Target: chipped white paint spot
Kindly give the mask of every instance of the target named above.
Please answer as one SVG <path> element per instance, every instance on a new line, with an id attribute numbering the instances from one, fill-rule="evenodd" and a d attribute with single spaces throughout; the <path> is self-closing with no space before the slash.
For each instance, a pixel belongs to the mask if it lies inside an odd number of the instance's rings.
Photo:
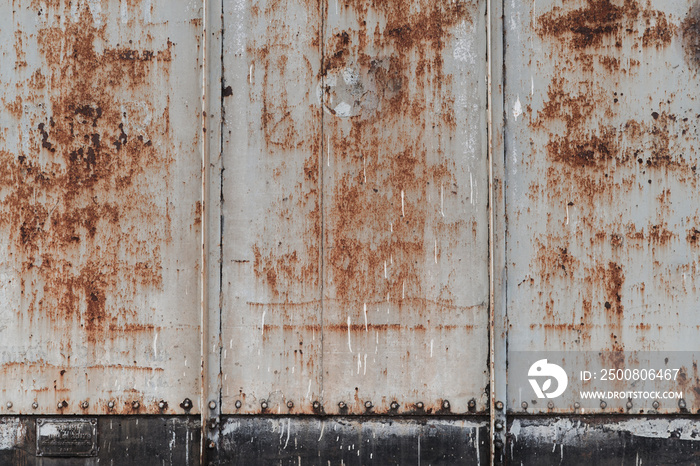
<path id="1" fill-rule="evenodd" d="M 352 106 L 351 106 L 345 102 L 341 102 L 334 108 L 335 114 L 336 116 L 343 117 L 348 117 L 352 116 Z"/>
<path id="2" fill-rule="evenodd" d="M 455 40 L 456 42 L 453 54 L 454 58 L 459 61 L 474 65 L 476 62 L 476 54 L 474 50 L 474 35 L 473 26 L 471 32 L 469 29 L 466 21 L 463 21 L 457 28 L 455 32 Z"/>
<path id="3" fill-rule="evenodd" d="M 516 122 L 518 118 L 518 117 L 523 114 L 522 107 L 520 100 L 518 95 L 516 102 L 513 107 L 513 115 L 515 119 Z"/>

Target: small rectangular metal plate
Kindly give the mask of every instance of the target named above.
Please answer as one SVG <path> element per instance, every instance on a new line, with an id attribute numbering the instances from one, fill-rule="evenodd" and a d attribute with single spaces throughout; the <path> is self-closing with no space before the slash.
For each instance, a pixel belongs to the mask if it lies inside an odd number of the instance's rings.
<path id="1" fill-rule="evenodd" d="M 37 419 L 37 446 L 36 455 L 54 457 L 89 457 L 97 455 L 97 419 L 79 418 L 81 419 Z"/>

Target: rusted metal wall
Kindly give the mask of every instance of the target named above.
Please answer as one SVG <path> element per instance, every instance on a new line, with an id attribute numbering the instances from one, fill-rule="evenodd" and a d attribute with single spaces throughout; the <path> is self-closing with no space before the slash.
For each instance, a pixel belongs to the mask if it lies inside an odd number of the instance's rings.
<path id="1" fill-rule="evenodd" d="M 308 2 L 303 1 L 224 2 L 224 89 L 222 327 L 223 410 L 228 413 L 472 413 L 486 410 L 488 283 L 484 2 Z"/>
<path id="2" fill-rule="evenodd" d="M 168 414 L 203 411 L 199 422 L 184 416 L 156 429 L 162 418 L 99 418 L 98 462 L 135 435 L 154 436 L 153 449 L 175 454 L 169 458 L 142 446 L 119 461 L 230 464 L 319 462 L 378 463 L 620 462 L 619 443 L 645 463 L 696 455 L 694 420 L 678 417 L 612 419 L 603 413 L 664 414 L 698 412 L 696 280 L 700 212 L 697 206 L 699 0 L 539 0 L 531 2 L 262 0 L 258 1 L 68 0 L 3 1 L 1 17 L 0 124 L 0 415 L 0 461 L 28 461 L 34 453 L 34 418 L 18 414 Z M 684 404 L 622 400 L 575 405 L 578 385 L 550 405 L 523 396 L 513 367 L 526 351 L 560 351 L 583 367 L 623 366 L 651 355 L 680 357 Z"/>
<path id="3" fill-rule="evenodd" d="M 201 82 L 198 66 L 199 6 L 189 1 L 3 1 L 0 7 L 1 93 L 0 208 L 0 409 L 3 414 L 40 413 L 82 414 L 183 412 L 179 405 L 186 397 L 198 402 L 200 368 L 199 345 L 199 267 L 201 227 L 200 134 L 199 126 Z"/>
<path id="4" fill-rule="evenodd" d="M 698 231 L 697 178 L 698 121 L 700 117 L 698 67 L 698 22 L 700 6 L 697 1 L 578 0 L 568 2 L 541 0 L 527 3 L 505 3 L 506 81 L 506 173 L 508 337 L 509 356 L 519 351 L 588 351 L 587 367 L 622 367 L 635 361 L 633 353 L 618 356 L 619 360 L 602 360 L 598 352 L 694 352 L 699 325 L 697 309 Z M 669 388 L 683 389 L 688 411 L 699 409 L 697 355 L 685 354 L 678 383 Z M 608 412 L 679 412 L 678 404 L 671 402 L 652 409 L 652 400 L 635 401 L 632 410 L 625 399 L 607 403 Z M 530 405 L 528 412 L 573 412 L 573 389 L 550 408 Z M 521 411 L 521 398 L 514 383 L 509 394 L 511 410 Z M 587 413 L 603 411 L 598 400 L 586 409 Z"/>

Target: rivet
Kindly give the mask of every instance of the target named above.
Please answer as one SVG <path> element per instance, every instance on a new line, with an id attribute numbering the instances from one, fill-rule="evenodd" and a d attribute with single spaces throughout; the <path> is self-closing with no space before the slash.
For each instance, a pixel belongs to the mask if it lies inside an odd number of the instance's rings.
<path id="1" fill-rule="evenodd" d="M 390 406 L 392 410 L 397 410 L 399 407 L 399 405 L 397 401 L 392 401 L 390 405 Z"/>
<path id="2" fill-rule="evenodd" d="M 113 401 L 109 401 L 108 404 L 108 409 L 113 410 L 115 406 L 115 402 Z"/>
<path id="3" fill-rule="evenodd" d="M 167 408 L 168 405 L 166 401 L 162 400 L 158 402 L 158 405 L 159 409 L 163 410 Z"/>
<path id="4" fill-rule="evenodd" d="M 554 407 L 554 403 L 550 401 L 547 405 L 549 409 L 553 409 Z"/>
<path id="5" fill-rule="evenodd" d="M 345 402 L 341 401 L 338 403 L 338 407 L 342 410 L 346 409 L 347 406 Z"/>
<path id="6" fill-rule="evenodd" d="M 476 407 L 476 401 L 474 399 L 471 399 L 470 401 L 469 399 L 468 406 L 471 410 L 472 409 Z"/>
<path id="7" fill-rule="evenodd" d="M 686 407 L 686 403 L 684 399 L 680 399 L 678 403 L 678 404 L 681 409 L 685 409 Z"/>
<path id="8" fill-rule="evenodd" d="M 416 406 L 417 409 L 422 410 L 424 407 L 424 403 L 419 401 L 420 402 L 417 402 L 415 406 Z"/>
<path id="9" fill-rule="evenodd" d="M 32 407 L 33 409 L 37 409 L 39 406 L 39 405 L 36 401 L 32 403 Z"/>
<path id="10" fill-rule="evenodd" d="M 498 422 L 495 422 L 494 426 L 496 430 L 503 430 L 504 425 L 503 424 L 501 421 L 496 421 Z"/>
<path id="11" fill-rule="evenodd" d="M 287 405 L 288 409 L 292 409 L 294 406 L 293 400 L 292 402 L 291 400 L 287 402 Z"/>
<path id="12" fill-rule="evenodd" d="M 501 401 L 497 401 L 495 404 L 496 409 L 499 410 L 503 410 L 504 408 L 504 403 Z"/>
<path id="13" fill-rule="evenodd" d="M 313 409 L 317 410 L 320 409 L 321 406 L 319 401 L 314 401 L 312 407 L 313 405 Z"/>
<path id="14" fill-rule="evenodd" d="M 217 403 L 213 400 L 211 400 L 208 405 L 211 410 L 212 410 L 216 409 Z"/>
<path id="15" fill-rule="evenodd" d="M 654 409 L 658 409 L 660 405 L 658 401 L 654 401 L 652 404 L 652 405 Z"/>
<path id="16" fill-rule="evenodd" d="M 180 407 L 186 410 L 190 410 L 192 407 L 192 402 L 189 398 L 185 398 L 181 404 Z"/>
<path id="17" fill-rule="evenodd" d="M 89 406 L 89 402 L 87 401 L 83 401 L 81 404 L 81 408 L 83 409 L 87 409 Z"/>
<path id="18" fill-rule="evenodd" d="M 521 406 L 523 409 L 527 409 L 528 407 L 528 403 L 526 402 L 522 402 Z"/>
<path id="19" fill-rule="evenodd" d="M 209 441 L 208 446 L 209 449 L 214 449 L 216 446 L 215 442 L 213 441 Z"/>
<path id="20" fill-rule="evenodd" d="M 242 402 L 239 400 L 238 399 L 235 403 L 235 405 L 236 409 L 240 409 L 242 405 Z"/>
<path id="21" fill-rule="evenodd" d="M 444 400 L 442 404 L 443 411 L 444 410 L 449 410 L 450 408 L 450 402 L 448 400 Z"/>
<path id="22" fill-rule="evenodd" d="M 574 405 L 574 409 L 578 409 L 580 408 L 580 404 L 579 402 L 575 402 Z"/>
<path id="23" fill-rule="evenodd" d="M 629 400 L 626 404 L 627 409 L 632 409 L 633 405 L 634 404 L 630 401 Z"/>
<path id="24" fill-rule="evenodd" d="M 8 401 L 6 405 L 8 409 L 11 409 L 13 407 L 13 403 L 10 401 Z"/>
<path id="25" fill-rule="evenodd" d="M 268 408 L 268 404 L 266 400 L 262 400 L 261 404 L 261 408 L 264 410 Z"/>
<path id="26" fill-rule="evenodd" d="M 600 403 L 600 407 L 603 409 L 605 409 L 607 407 L 607 403 L 605 401 L 601 401 Z"/>
<path id="27" fill-rule="evenodd" d="M 140 408 L 140 404 L 139 401 L 133 401 L 132 404 L 132 408 L 136 410 Z"/>
<path id="28" fill-rule="evenodd" d="M 364 402 L 366 403 L 364 404 L 366 409 L 371 409 L 373 406 L 372 402 L 368 400 L 368 401 Z"/>

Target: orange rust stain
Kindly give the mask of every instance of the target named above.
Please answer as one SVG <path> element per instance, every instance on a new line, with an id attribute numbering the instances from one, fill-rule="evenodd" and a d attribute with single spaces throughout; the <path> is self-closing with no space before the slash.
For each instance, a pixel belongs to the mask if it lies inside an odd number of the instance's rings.
<path id="1" fill-rule="evenodd" d="M 167 177 L 171 156 L 163 149 L 156 149 L 147 134 L 168 134 L 168 111 L 153 115 L 147 128 L 137 130 L 131 99 L 148 101 L 149 75 L 168 73 L 172 44 L 160 51 L 134 50 L 122 46 L 106 48 L 105 27 L 95 27 L 87 5 L 82 5 L 78 22 L 67 21 L 65 28 L 45 28 L 38 33 L 39 51 L 45 63 L 41 70 L 36 70 L 27 84 L 33 90 L 31 100 L 46 102 L 47 116 L 34 119 L 28 151 L 0 152 L 0 190 L 3 195 L 0 205 L 0 227 L 14 244 L 15 258 L 20 268 L 24 306 L 31 318 L 43 318 L 62 323 L 67 320 L 80 320 L 90 343 L 95 343 L 109 334 L 109 315 L 115 313 L 118 290 L 124 286 L 134 294 L 162 289 L 162 270 L 159 244 L 169 239 L 169 225 L 164 224 L 164 212 L 145 188 L 148 176 Z M 126 92 L 129 99 L 117 97 Z"/>
<path id="2" fill-rule="evenodd" d="M 348 29 L 332 30 L 326 43 L 322 73 L 324 77 L 324 107 L 329 115 L 325 120 L 324 134 L 328 139 L 330 167 L 332 182 L 326 213 L 327 274 L 329 282 L 328 295 L 343 305 L 362 302 L 407 304 L 409 299 L 423 295 L 426 258 L 434 259 L 436 245 L 426 237 L 432 223 L 427 190 L 434 190 L 443 184 L 452 189 L 454 165 L 446 156 L 449 137 L 456 129 L 453 101 L 447 88 L 451 83 L 451 78 L 443 73 L 443 53 L 456 24 L 472 22 L 467 3 L 421 3 L 420 9 L 409 8 L 404 2 L 385 0 L 372 3 L 350 1 L 340 5 L 359 20 Z M 354 73 L 358 81 L 349 88 L 342 89 L 343 73 Z M 349 115 L 338 115 L 336 110 L 340 100 L 347 101 L 351 109 Z M 426 311 L 426 303 L 415 302 L 419 313 Z M 369 26 L 363 18 L 378 20 Z M 327 83 L 340 82 L 336 88 Z"/>

